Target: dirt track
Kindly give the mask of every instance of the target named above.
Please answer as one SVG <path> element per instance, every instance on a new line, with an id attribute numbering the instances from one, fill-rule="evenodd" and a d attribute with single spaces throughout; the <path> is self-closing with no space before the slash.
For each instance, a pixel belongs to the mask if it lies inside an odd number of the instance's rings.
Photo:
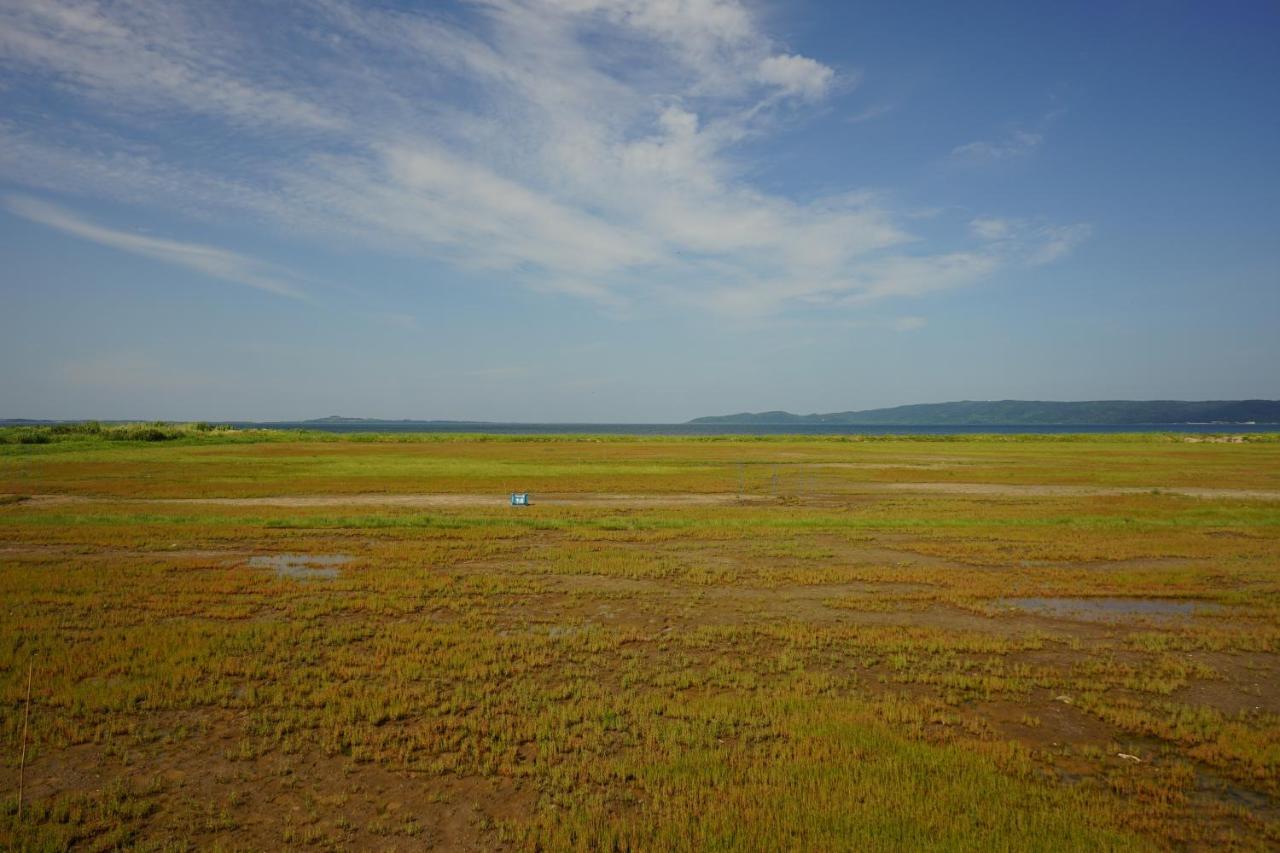
<path id="1" fill-rule="evenodd" d="M 120 503 L 243 506 L 304 507 L 354 506 L 449 507 L 494 507 L 508 505 L 507 495 L 479 494 L 437 493 L 433 494 L 359 494 L 295 495 L 233 498 L 124 498 L 66 495 L 34 495 L 24 502 L 33 506 L 50 506 L 95 503 Z M 533 496 L 533 505 L 704 506 L 770 500 L 768 496 L 750 495 L 740 497 L 732 493 L 655 494 L 645 495 L 585 493 L 576 495 Z"/>
<path id="2" fill-rule="evenodd" d="M 1182 487 L 1100 487 L 1081 485 L 948 483 L 925 482 L 921 483 L 903 483 L 877 484 L 875 488 L 897 491 L 926 492 L 978 496 L 1009 496 L 1040 497 L 1130 495 L 1156 493 L 1211 499 L 1280 500 L 1280 491 Z"/>
<path id="3" fill-rule="evenodd" d="M 346 494 L 192 498 L 123 498 L 71 495 L 34 495 L 23 501 L 31 506 L 50 506 L 91 503 L 126 503 L 234 506 L 323 507 L 495 507 L 507 505 L 506 495 L 450 493 L 426 493 L 422 494 Z M 900 482 L 896 483 L 861 483 L 856 486 L 857 493 L 906 492 L 1001 497 L 1091 497 L 1158 493 L 1207 499 L 1280 501 L 1280 491 L 1271 490 L 1171 487 L 1100 487 L 1084 485 Z M 553 494 L 532 496 L 534 505 L 647 507 L 732 505 L 747 502 L 768 502 L 776 498 L 772 495 L 724 493 L 638 494 L 595 493 Z"/>

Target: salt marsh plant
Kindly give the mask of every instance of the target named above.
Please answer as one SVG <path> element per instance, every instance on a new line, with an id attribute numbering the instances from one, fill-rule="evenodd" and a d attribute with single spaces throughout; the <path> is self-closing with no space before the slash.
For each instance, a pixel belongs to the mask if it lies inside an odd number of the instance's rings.
<path id="1" fill-rule="evenodd" d="M 541 849 L 1024 848 L 1276 847 L 1280 783 L 1280 443 L 1188 444 L 1173 436 L 934 440 L 382 437 L 181 430 L 164 442 L 88 428 L 0 443 L 0 724 L 6 797 L 0 812 L 3 843 L 28 848 L 155 846 L 176 837 L 195 847 L 373 846 Z M 1214 606 L 1082 619 L 1011 606 L 1014 597 L 1171 599 Z M 258 558 L 297 554 L 348 556 L 331 574 L 283 577 Z M 22 819 L 16 797 L 25 678 L 36 661 Z M 546 498 L 518 513 L 503 504 L 511 478 Z M 804 490 L 768 492 L 773 469 L 792 471 Z"/>

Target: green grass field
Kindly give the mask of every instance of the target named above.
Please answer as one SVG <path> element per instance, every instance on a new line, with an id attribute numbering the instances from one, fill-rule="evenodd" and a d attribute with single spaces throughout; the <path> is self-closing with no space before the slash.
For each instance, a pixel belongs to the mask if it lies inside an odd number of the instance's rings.
<path id="1" fill-rule="evenodd" d="M 1280 441 L 1263 435 L 1228 441 L 1181 436 L 639 439 L 618 437 L 344 436 L 165 427 L 0 430 L 0 845 L 21 849 L 193 848 L 570 849 L 1274 849 L 1280 845 Z M 33 675 L 20 819 L 18 794 L 28 668 Z M 533 507 L 506 506 L 511 490 L 531 490 Z"/>

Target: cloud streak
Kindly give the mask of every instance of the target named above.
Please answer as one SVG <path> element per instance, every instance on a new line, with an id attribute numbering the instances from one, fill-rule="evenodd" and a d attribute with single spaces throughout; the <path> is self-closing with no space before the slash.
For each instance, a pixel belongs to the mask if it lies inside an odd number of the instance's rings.
<path id="1" fill-rule="evenodd" d="M 690 305 L 740 316 L 764 316 L 815 303 L 853 307 L 872 300 L 916 296 L 969 283 L 1005 265 L 1063 257 L 1079 237 L 1023 230 L 998 241 L 960 231 L 968 247 L 933 252 L 881 198 L 840 189 L 828 196 L 802 200 L 763 191 L 751 182 L 752 164 L 739 159 L 742 144 L 768 138 L 792 118 L 850 89 L 855 76 L 777 45 L 739 0 L 479 0 L 429 12 L 408 12 L 335 0 L 310 0 L 279 16 L 231 0 L 218 6 L 139 0 L 102 5 L 55 0 L 0 0 L 0 63 L 37 76 L 78 100 L 89 119 L 81 126 L 0 124 L 0 174 L 25 186 L 159 206 L 195 217 L 258 221 L 304 240 L 436 259 L 525 285 L 617 306 L 638 302 Z M 279 293 L 290 288 L 241 255 L 114 232 L 62 211 L 44 218 L 69 233 Z M 1007 143 L 960 146 L 955 156 L 1000 160 L 1040 144 L 1036 134 L 1015 134 Z M 158 125 L 178 143 L 157 147 L 151 140 Z"/>
<path id="2" fill-rule="evenodd" d="M 9 196 L 4 199 L 4 205 L 12 213 L 23 218 L 104 246 L 189 269 L 209 277 L 245 285 L 283 296 L 299 299 L 304 297 L 302 291 L 268 272 L 266 265 L 238 253 L 204 245 L 145 236 L 110 228 L 96 224 L 49 203 L 24 196 Z"/>

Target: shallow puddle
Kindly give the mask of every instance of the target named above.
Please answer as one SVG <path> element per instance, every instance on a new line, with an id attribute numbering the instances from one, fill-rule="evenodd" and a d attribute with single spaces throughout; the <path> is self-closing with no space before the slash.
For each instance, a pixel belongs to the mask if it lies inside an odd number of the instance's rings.
<path id="1" fill-rule="evenodd" d="M 252 567 L 273 569 L 277 577 L 300 579 L 334 579 L 339 575 L 340 567 L 352 561 L 352 557 L 340 554 L 318 555 L 295 553 L 281 553 L 283 554 L 262 555 L 251 557 L 248 564 Z"/>
<path id="2" fill-rule="evenodd" d="M 1108 598 L 1028 597 L 1001 599 L 1001 605 L 1053 617 L 1093 621 L 1114 621 L 1130 617 L 1151 617 L 1165 619 L 1215 613 L 1221 610 L 1221 605 L 1209 602 L 1181 599 L 1129 598 L 1112 597 Z"/>

